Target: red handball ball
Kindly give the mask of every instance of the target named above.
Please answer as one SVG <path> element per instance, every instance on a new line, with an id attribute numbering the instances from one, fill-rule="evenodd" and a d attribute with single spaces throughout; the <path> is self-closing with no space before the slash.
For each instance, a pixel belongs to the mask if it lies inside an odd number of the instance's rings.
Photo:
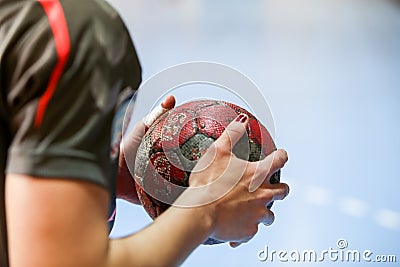
<path id="1" fill-rule="evenodd" d="M 247 133 L 233 148 L 233 153 L 239 158 L 253 162 L 261 160 L 274 151 L 276 147 L 267 129 L 248 111 L 234 104 L 222 101 L 210 100 L 200 100 L 186 103 L 171 110 L 159 117 L 151 126 L 143 138 L 138 150 L 135 163 L 135 177 L 136 189 L 140 200 L 147 213 L 154 219 L 167 209 L 189 184 L 189 178 L 191 171 L 199 159 L 232 121 L 241 113 L 247 114 L 249 118 Z M 281 179 L 279 171 L 270 178 L 270 183 L 277 183 Z M 222 243 L 221 241 L 210 238 L 203 243 L 208 244 Z"/>

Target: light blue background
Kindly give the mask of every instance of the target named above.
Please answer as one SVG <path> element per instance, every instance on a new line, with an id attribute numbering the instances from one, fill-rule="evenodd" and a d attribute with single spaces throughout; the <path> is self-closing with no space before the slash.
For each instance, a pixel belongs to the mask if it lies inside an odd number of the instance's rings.
<path id="1" fill-rule="evenodd" d="M 199 247 L 185 262 L 183 266 L 309 266 L 313 264 L 266 262 L 257 261 L 257 253 L 267 245 L 270 250 L 312 250 L 337 249 L 336 243 L 339 238 L 345 238 L 352 250 L 371 250 L 376 254 L 397 255 L 397 263 L 373 264 L 379 266 L 400 266 L 400 203 L 399 199 L 400 133 L 400 2 L 387 0 L 255 0 L 249 1 L 227 0 L 161 0 L 109 0 L 120 12 L 132 35 L 142 64 L 144 80 L 167 67 L 189 61 L 214 61 L 234 67 L 248 76 L 259 86 L 269 103 L 275 120 L 277 145 L 288 150 L 290 159 L 282 174 L 282 179 L 291 185 L 291 192 L 286 200 L 273 206 L 277 221 L 270 227 L 261 227 L 256 237 L 247 244 L 235 249 L 225 245 Z M 112 233 L 114 237 L 134 232 L 151 222 L 142 208 L 119 200 L 116 226 Z M 179 89 L 176 94 L 179 103 L 195 97 L 211 97 L 236 102 L 240 100 L 216 87 L 199 86 L 199 88 Z M 337 262 L 330 265 L 360 266 L 354 263 Z M 316 265 L 326 266 L 327 260 Z"/>

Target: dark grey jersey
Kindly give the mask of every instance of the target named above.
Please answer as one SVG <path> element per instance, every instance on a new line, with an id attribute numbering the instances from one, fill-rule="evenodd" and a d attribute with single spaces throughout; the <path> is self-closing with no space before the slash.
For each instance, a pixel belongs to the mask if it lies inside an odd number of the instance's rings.
<path id="1" fill-rule="evenodd" d="M 118 97 L 123 88 L 137 89 L 141 81 L 141 69 L 135 50 L 128 32 L 116 11 L 105 2 L 98 0 L 37 0 L 0 0 L 0 220 L 0 236 L 0 266 L 6 266 L 6 227 L 4 213 L 4 182 L 6 173 L 13 173 L 47 177 L 64 177 L 84 180 L 96 183 L 106 188 L 113 194 L 115 187 L 115 165 L 110 163 L 111 127 Z"/>

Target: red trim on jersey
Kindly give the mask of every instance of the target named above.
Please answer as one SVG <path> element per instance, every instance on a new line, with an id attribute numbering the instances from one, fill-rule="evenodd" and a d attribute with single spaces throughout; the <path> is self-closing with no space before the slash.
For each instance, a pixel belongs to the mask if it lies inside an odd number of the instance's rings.
<path id="1" fill-rule="evenodd" d="M 49 102 L 53 95 L 57 85 L 60 79 L 66 64 L 70 51 L 70 41 L 68 28 L 63 9 L 59 0 L 37 0 L 42 6 L 48 18 L 49 23 L 52 31 L 57 53 L 57 62 L 52 72 L 46 89 L 44 93 L 39 100 L 36 114 L 34 123 L 35 127 L 40 127 L 42 123 L 45 112 L 47 108 Z"/>

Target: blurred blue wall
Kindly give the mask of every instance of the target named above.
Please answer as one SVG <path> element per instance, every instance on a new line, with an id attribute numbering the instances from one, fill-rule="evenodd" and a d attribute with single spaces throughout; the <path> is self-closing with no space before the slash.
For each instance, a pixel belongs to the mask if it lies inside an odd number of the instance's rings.
<path id="1" fill-rule="evenodd" d="M 276 250 L 311 250 L 338 249 L 336 241 L 342 237 L 348 241 L 348 249 L 373 251 L 374 255 L 397 255 L 397 263 L 373 264 L 380 266 L 400 266 L 400 203 L 399 199 L 400 131 L 400 1 L 370 0 L 260 0 L 248 1 L 226 0 L 172 0 L 166 1 L 144 0 L 109 0 L 120 12 L 132 35 L 143 67 L 143 78 L 147 79 L 167 67 L 189 61 L 204 60 L 222 63 L 236 68 L 252 79 L 260 88 L 268 100 L 275 120 L 277 145 L 288 150 L 290 160 L 281 177 L 291 185 L 291 192 L 286 200 L 273 206 L 277 221 L 270 227 L 261 227 L 256 237 L 246 245 L 233 249 L 226 245 L 209 247 L 201 246 L 189 258 L 183 266 L 286 266 L 294 263 L 260 262 L 256 254 L 266 246 Z M 111 236 L 120 236 L 139 230 L 151 221 L 141 208 L 119 201 L 117 222 Z M 195 96 L 218 97 L 234 101 L 234 97 L 215 87 L 204 90 L 180 90 L 177 94 L 178 102 L 183 102 Z M 331 265 L 360 266 L 364 264 L 337 262 Z M 328 265 L 328 260 L 317 264 Z M 310 263 L 297 264 L 307 266 L 314 265 Z"/>

